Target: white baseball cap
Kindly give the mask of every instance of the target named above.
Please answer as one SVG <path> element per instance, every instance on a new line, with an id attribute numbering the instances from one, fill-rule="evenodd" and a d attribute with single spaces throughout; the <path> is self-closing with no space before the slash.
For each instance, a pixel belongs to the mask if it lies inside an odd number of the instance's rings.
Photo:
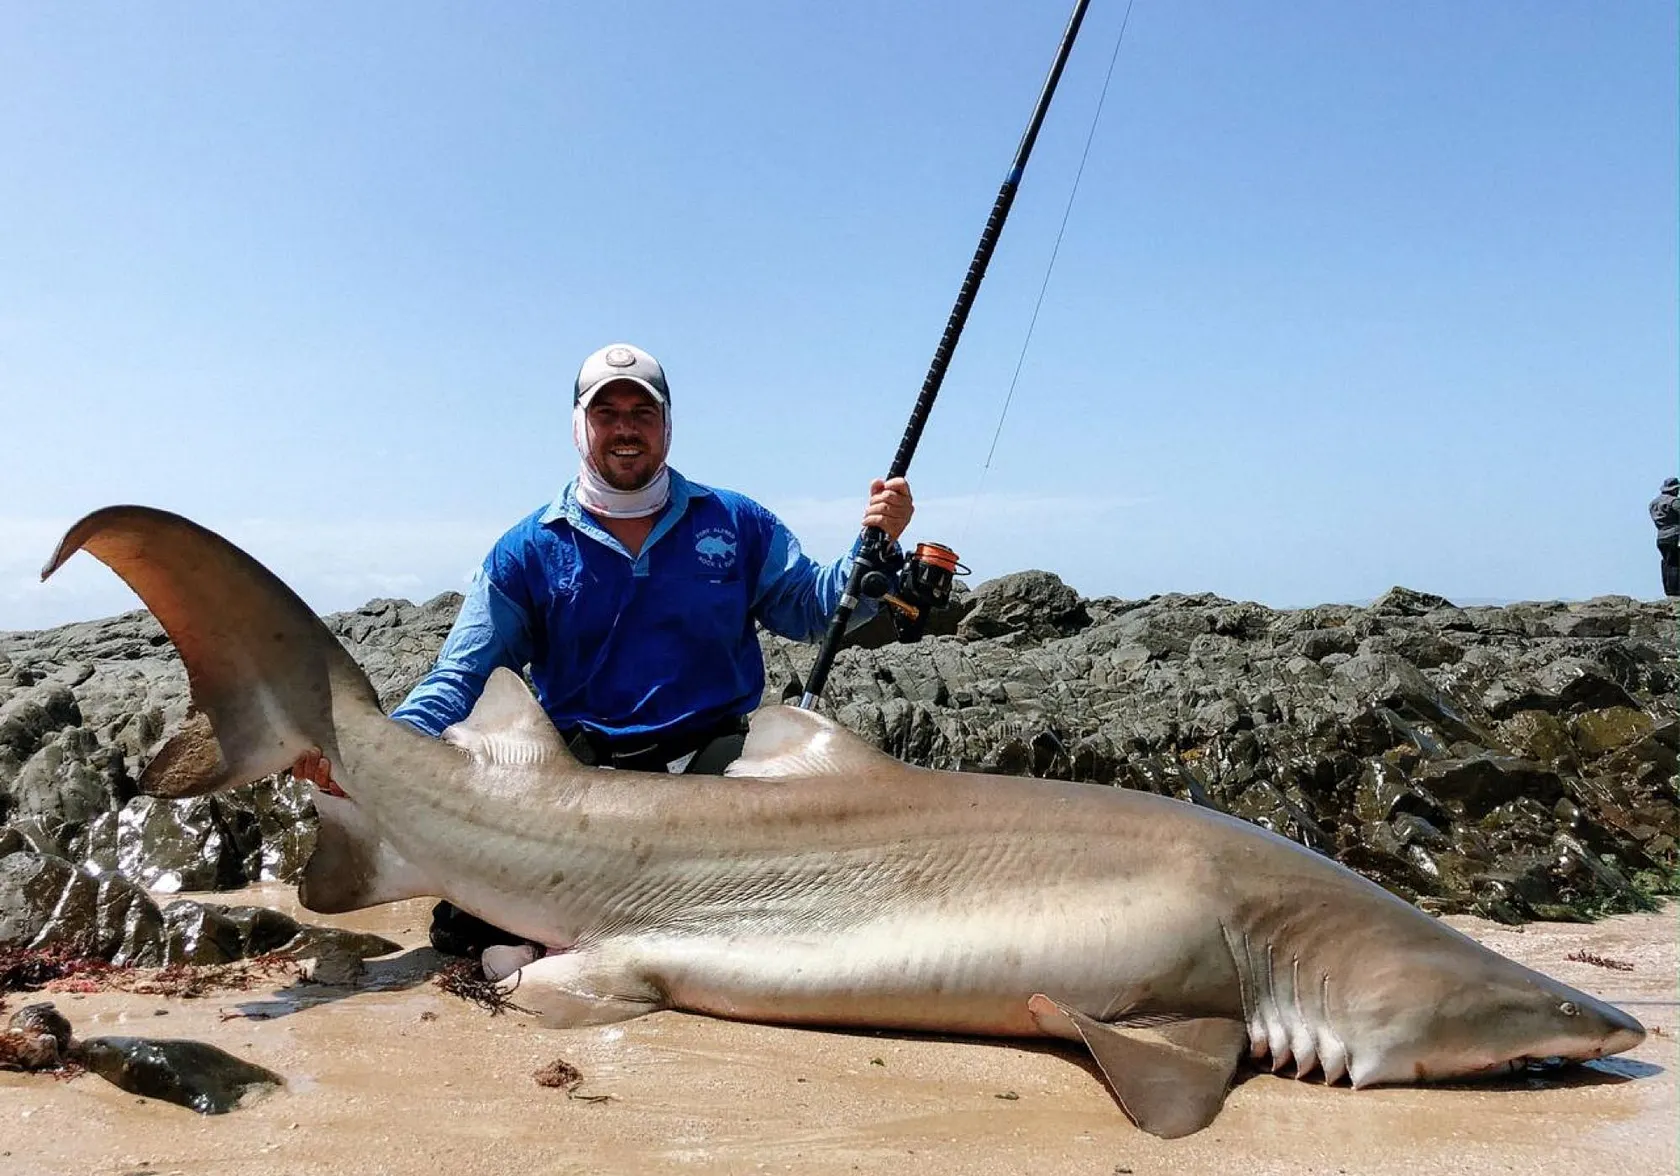
<path id="1" fill-rule="evenodd" d="M 670 396 L 664 372 L 658 361 L 646 351 L 629 344 L 615 343 L 602 348 L 587 357 L 580 368 L 574 387 L 574 406 L 586 406 L 595 393 L 608 384 L 618 381 L 628 381 L 643 387 L 663 408 L 669 405 Z"/>

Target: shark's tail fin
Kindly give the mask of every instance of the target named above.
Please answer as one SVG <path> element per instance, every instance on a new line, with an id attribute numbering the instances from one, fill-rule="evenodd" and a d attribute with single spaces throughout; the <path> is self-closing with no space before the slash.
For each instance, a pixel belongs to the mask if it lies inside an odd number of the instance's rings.
<path id="1" fill-rule="evenodd" d="M 255 559 L 220 536 L 178 515 L 147 507 L 114 505 L 88 515 L 69 529 L 41 573 L 44 580 L 77 551 L 84 549 L 111 568 L 138 594 L 171 638 L 185 663 L 192 694 L 193 714 L 144 771 L 139 788 L 151 796 L 186 797 L 259 778 L 292 764 L 300 752 L 314 746 L 338 760 L 335 718 L 380 707 L 370 682 L 323 623 L 297 595 Z"/>

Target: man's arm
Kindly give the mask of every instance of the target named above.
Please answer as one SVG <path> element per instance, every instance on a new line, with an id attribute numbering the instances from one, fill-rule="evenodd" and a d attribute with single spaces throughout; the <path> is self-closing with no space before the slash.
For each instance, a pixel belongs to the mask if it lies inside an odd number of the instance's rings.
<path id="1" fill-rule="evenodd" d="M 765 512 L 772 527 L 767 551 L 754 588 L 754 615 L 769 631 L 793 640 L 814 641 L 821 638 L 844 590 L 862 537 L 845 556 L 823 566 L 803 554 L 797 539 L 775 515 Z M 894 544 L 906 528 L 914 511 L 909 485 L 902 479 L 874 480 L 863 520 L 864 526 L 878 526 Z M 864 599 L 854 615 L 860 620 L 872 615 L 877 602 Z"/>
<path id="2" fill-rule="evenodd" d="M 524 609 L 499 588 L 484 569 L 479 570 L 432 668 L 389 716 L 436 738 L 448 727 L 468 717 L 492 671 L 502 666 L 520 673 L 532 654 L 533 643 L 529 621 Z"/>
<path id="3" fill-rule="evenodd" d="M 504 665 L 519 672 L 530 658 L 533 644 L 526 612 L 495 585 L 487 571 L 479 570 L 431 670 L 416 684 L 390 717 L 434 737 L 469 715 L 493 669 Z M 332 779 L 332 765 L 315 748 L 300 755 L 292 769 L 293 777 L 310 781 L 331 795 L 345 795 Z"/>

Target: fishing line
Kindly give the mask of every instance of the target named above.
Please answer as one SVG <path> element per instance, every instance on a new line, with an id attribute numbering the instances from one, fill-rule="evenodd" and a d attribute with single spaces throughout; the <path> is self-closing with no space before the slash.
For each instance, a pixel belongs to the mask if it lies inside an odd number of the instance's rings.
<path id="1" fill-rule="evenodd" d="M 887 474 L 887 480 L 904 476 L 907 472 L 1003 228 L 1034 145 L 1091 0 L 1075 0 L 1054 59 L 1006 177 L 998 193 L 928 369 L 921 390 Z M 922 544 L 908 562 L 880 526 L 864 526 L 844 589 L 831 615 L 825 636 L 806 680 L 799 704 L 802 709 L 816 708 L 853 613 L 865 599 L 885 600 L 897 615 L 924 617 L 927 601 L 918 604 L 892 596 L 894 573 L 916 563 L 923 549 L 936 547 L 955 563 L 957 554 L 938 545 Z"/>
<path id="2" fill-rule="evenodd" d="M 1044 301 L 1091 149 L 1129 21 L 1134 0 L 1128 0 L 1084 147 L 1024 339 L 1007 391 L 987 456 L 972 498 L 969 512 L 960 534 L 959 546 L 965 545 L 1015 391 Z"/>

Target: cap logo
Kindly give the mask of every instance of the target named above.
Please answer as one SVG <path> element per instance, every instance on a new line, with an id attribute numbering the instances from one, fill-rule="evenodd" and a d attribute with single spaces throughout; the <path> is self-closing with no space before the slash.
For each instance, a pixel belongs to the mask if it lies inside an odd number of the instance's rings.
<path id="1" fill-rule="evenodd" d="M 613 347 L 606 352 L 603 358 L 607 365 L 617 368 L 626 368 L 634 366 L 636 359 L 634 355 L 627 347 Z"/>

